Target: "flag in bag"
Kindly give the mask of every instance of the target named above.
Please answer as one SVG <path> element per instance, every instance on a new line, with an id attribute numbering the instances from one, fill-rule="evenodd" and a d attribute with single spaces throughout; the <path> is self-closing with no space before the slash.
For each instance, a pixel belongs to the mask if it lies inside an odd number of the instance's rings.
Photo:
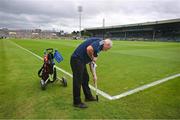
<path id="1" fill-rule="evenodd" d="M 55 49 L 54 57 L 55 59 L 59 64 L 62 60 L 63 62 L 63 58 L 61 54 L 56 50 Z"/>

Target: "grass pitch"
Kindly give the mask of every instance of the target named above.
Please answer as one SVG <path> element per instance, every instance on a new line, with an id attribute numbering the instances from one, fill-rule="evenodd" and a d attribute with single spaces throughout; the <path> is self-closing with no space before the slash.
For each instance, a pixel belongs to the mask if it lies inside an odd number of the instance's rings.
<path id="1" fill-rule="evenodd" d="M 23 40 L 14 39 L 10 40 L 0 40 L 0 78 L 1 76 L 0 85 L 0 118 L 93 118 L 168 118 L 180 118 L 180 94 L 180 79 L 179 77 L 165 83 L 135 94 L 126 97 L 118 100 L 110 101 L 100 96 L 100 102 L 88 103 L 89 108 L 85 110 L 82 110 L 72 107 L 72 80 L 73 79 L 58 71 L 58 76 L 66 76 L 68 80 L 68 87 L 64 88 L 58 84 L 54 84 L 47 86 L 47 91 L 41 91 L 39 84 L 39 80 L 37 73 L 43 62 L 25 51 L 12 44 L 12 41 L 25 48 L 43 57 L 43 53 L 44 49 L 51 47 L 59 50 L 62 54 L 64 58 L 63 62 L 57 65 L 63 69 L 71 73 L 69 62 L 70 56 L 74 50 L 82 41 L 62 40 Z M 133 89 L 140 86 L 175 74 L 180 73 L 180 43 L 154 42 L 141 42 L 119 41 L 114 41 L 114 46 L 109 52 L 101 52 L 97 62 L 98 66 L 97 70 L 98 78 L 98 83 L 99 89 L 111 95 L 117 95 L 128 90 Z M 84 99 L 82 95 L 82 100 Z"/>

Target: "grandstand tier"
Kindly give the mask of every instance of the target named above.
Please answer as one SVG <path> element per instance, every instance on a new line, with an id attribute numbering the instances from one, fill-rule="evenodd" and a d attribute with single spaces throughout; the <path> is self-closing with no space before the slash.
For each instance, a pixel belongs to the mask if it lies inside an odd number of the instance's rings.
<path id="1" fill-rule="evenodd" d="M 92 35 L 90 36 L 97 37 L 108 37 L 113 39 L 130 40 L 148 40 L 146 41 L 152 40 L 157 41 L 155 40 L 162 41 L 180 41 L 180 19 L 173 19 L 169 20 L 165 20 L 161 21 L 149 22 L 134 24 L 123 25 L 111 26 L 103 27 L 85 28 L 84 31 Z"/>

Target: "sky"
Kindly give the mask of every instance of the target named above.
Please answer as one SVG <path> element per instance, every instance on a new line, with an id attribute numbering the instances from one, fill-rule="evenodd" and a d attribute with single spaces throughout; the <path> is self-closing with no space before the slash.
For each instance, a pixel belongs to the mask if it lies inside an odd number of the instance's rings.
<path id="1" fill-rule="evenodd" d="M 37 28 L 45 30 L 57 30 L 55 31 L 63 30 L 66 32 L 71 32 L 75 30 L 79 30 L 79 19 L 78 6 L 82 6 L 82 29 L 86 28 L 97 27 L 103 27 L 103 17 L 105 20 L 105 26 L 122 25 L 136 23 L 155 21 L 180 18 L 180 0 L 0 0 L 0 28 L 17 29 L 35 29 Z"/>

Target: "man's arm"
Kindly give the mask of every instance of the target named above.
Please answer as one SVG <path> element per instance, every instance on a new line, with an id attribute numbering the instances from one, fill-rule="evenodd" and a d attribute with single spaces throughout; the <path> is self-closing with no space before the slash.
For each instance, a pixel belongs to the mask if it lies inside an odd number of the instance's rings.
<path id="1" fill-rule="evenodd" d="M 90 70 L 93 76 L 93 79 L 94 81 L 97 80 L 96 71 L 93 70 L 93 68 L 92 62 L 93 62 L 96 62 L 97 58 L 98 57 L 94 57 L 94 50 L 92 46 L 90 44 L 87 48 L 87 53 L 89 57 L 90 57 L 92 61 L 91 63 L 89 63 Z"/>
<path id="2" fill-rule="evenodd" d="M 93 73 L 91 63 L 89 63 L 90 72 L 92 73 L 93 76 Z"/>
<path id="3" fill-rule="evenodd" d="M 87 53 L 89 57 L 90 57 L 92 61 L 96 62 L 97 58 L 98 57 L 94 57 L 94 50 L 92 46 L 90 45 L 89 45 L 86 50 L 87 50 Z"/>

